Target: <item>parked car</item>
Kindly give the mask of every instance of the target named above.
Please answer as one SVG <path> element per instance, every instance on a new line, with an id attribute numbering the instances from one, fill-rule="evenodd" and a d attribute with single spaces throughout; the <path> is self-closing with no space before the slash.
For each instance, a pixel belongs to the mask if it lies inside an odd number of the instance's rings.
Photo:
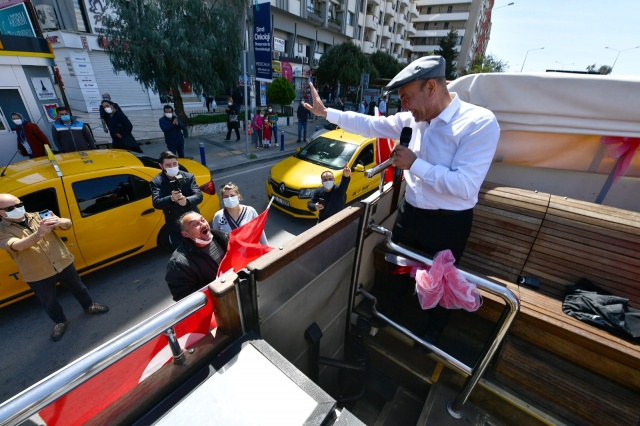
<path id="1" fill-rule="evenodd" d="M 75 268 L 82 274 L 101 268 L 158 246 L 170 248 L 163 212 L 153 208 L 149 181 L 161 171 L 156 159 L 118 150 L 93 150 L 55 155 L 55 163 L 44 157 L 23 161 L 9 165 L 0 180 L 0 193 L 10 193 L 24 202 L 27 212 L 36 212 L 48 209 L 60 217 L 70 218 L 74 225 L 68 230 L 56 230 L 75 257 Z M 33 294 L 27 284 L 23 281 L 16 265 L 7 252 L 0 250 L 0 307 Z M 211 219 L 220 206 L 209 170 L 197 162 L 180 158 L 180 168 L 193 174 L 203 193 L 203 202 L 198 206 L 204 217 Z"/>
<path id="2" fill-rule="evenodd" d="M 346 162 L 352 170 L 351 179 L 347 193 L 347 203 L 371 192 L 377 188 L 379 183 L 379 177 L 366 178 L 364 171 L 376 166 L 375 157 L 375 138 L 367 138 L 337 129 L 322 134 L 311 141 L 294 155 L 283 160 L 272 167 L 266 183 L 266 190 L 268 198 L 275 196 L 273 206 L 295 217 L 302 218 L 317 218 L 318 213 L 309 211 L 307 204 L 311 197 L 313 190 L 321 185 L 321 173 L 327 170 L 332 170 L 337 184 L 342 181 L 342 171 Z"/>

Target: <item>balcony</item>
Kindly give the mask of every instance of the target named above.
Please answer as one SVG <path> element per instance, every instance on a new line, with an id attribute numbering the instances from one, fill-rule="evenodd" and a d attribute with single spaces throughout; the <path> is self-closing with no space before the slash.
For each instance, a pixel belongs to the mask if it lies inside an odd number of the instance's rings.
<path id="1" fill-rule="evenodd" d="M 407 50 L 413 51 L 413 43 L 409 40 L 405 40 L 404 45 L 404 49 Z"/>
<path id="2" fill-rule="evenodd" d="M 414 35 L 416 34 L 416 29 L 414 24 L 408 24 L 406 29 L 407 33 L 407 34 Z"/>
<path id="3" fill-rule="evenodd" d="M 393 3 L 390 2 L 386 4 L 385 13 L 395 19 L 396 13 Z"/>
<path id="4" fill-rule="evenodd" d="M 390 31 L 390 27 L 387 25 L 386 24 L 383 28 L 382 35 L 382 39 L 388 39 L 392 37 L 393 35 L 394 34 Z"/>
<path id="5" fill-rule="evenodd" d="M 367 15 L 366 17 L 365 26 L 368 28 L 377 29 L 378 27 L 378 17 L 375 15 Z"/>
<path id="6" fill-rule="evenodd" d="M 394 43 L 402 45 L 404 44 L 404 39 L 402 34 L 396 34 L 394 39 Z"/>
<path id="7" fill-rule="evenodd" d="M 338 19 L 331 17 L 329 17 L 328 20 L 328 26 L 330 29 L 341 30 L 342 28 L 342 21 Z"/>
<path id="8" fill-rule="evenodd" d="M 416 4 L 414 3 L 412 3 L 410 9 L 410 18 L 418 18 L 419 16 L 419 15 Z"/>
<path id="9" fill-rule="evenodd" d="M 363 45 L 363 53 L 368 54 L 372 54 L 376 52 L 375 46 L 373 42 L 365 42 Z"/>
<path id="10" fill-rule="evenodd" d="M 399 14 L 397 18 L 397 24 L 400 25 L 404 26 L 407 24 L 407 20 L 404 14 Z"/>
<path id="11" fill-rule="evenodd" d="M 368 3 L 369 4 L 381 5 L 380 4 L 380 0 L 369 0 Z"/>
<path id="12" fill-rule="evenodd" d="M 403 4 L 404 5 L 408 7 L 410 6 L 410 1 L 408 0 L 401 0 L 400 2 L 401 8 Z"/>
<path id="13" fill-rule="evenodd" d="M 380 50 L 389 52 L 388 51 L 391 47 L 391 41 L 390 39 L 386 39 L 382 41 L 380 46 Z"/>
<path id="14" fill-rule="evenodd" d="M 320 9 L 317 9 L 310 5 L 308 5 L 307 8 L 307 16 L 310 21 L 316 26 L 325 24 L 324 23 L 324 18 Z"/>

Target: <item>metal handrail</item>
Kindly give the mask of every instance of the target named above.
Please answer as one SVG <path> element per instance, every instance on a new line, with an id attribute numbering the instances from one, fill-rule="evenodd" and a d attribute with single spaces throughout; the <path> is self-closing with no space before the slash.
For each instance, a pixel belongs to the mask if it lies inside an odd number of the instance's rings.
<path id="1" fill-rule="evenodd" d="M 0 405 L 0 424 L 18 424 L 24 421 L 75 388 L 165 331 L 172 329 L 173 325 L 205 306 L 207 298 L 203 292 L 196 292 L 150 318 L 138 324 L 37 383 Z"/>
<path id="2" fill-rule="evenodd" d="M 394 328 L 433 351 L 435 355 L 442 359 L 457 370 L 468 376 L 462 390 L 455 399 L 448 404 L 447 408 L 450 415 L 458 419 L 462 417 L 461 409 L 466 402 L 477 383 L 488 366 L 491 359 L 498 349 L 508 330 L 519 310 L 520 304 L 519 300 L 515 294 L 507 288 L 486 279 L 458 269 L 465 279 L 482 289 L 505 300 L 505 307 L 490 339 L 489 344 L 485 345 L 476 365 L 472 368 L 445 352 L 416 336 L 405 328 L 395 323 L 379 313 L 374 309 L 374 314 L 381 318 Z M 432 260 L 426 257 L 392 242 L 392 232 L 385 228 L 371 223 L 369 229 L 386 237 L 385 245 L 391 250 L 428 266 L 433 264 Z M 366 297 L 374 297 L 359 291 Z"/>

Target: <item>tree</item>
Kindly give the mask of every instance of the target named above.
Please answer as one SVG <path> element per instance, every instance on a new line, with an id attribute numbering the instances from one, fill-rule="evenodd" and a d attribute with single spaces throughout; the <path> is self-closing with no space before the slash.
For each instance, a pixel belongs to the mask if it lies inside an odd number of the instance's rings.
<path id="1" fill-rule="evenodd" d="M 269 103 L 276 103 L 281 105 L 290 105 L 295 98 L 296 94 L 294 86 L 285 78 L 276 78 L 268 85 L 267 92 L 267 98 Z"/>
<path id="2" fill-rule="evenodd" d="M 457 78 L 456 61 L 458 54 L 456 47 L 458 38 L 458 34 L 456 30 L 452 28 L 446 36 L 442 38 L 439 45 L 441 48 L 434 53 L 441 56 L 446 60 L 446 78 L 449 80 L 453 80 Z"/>
<path id="3" fill-rule="evenodd" d="M 335 46 L 323 54 L 318 64 L 317 75 L 319 81 L 333 85 L 340 83 L 344 86 L 359 85 L 361 72 L 369 73 L 370 79 L 374 79 L 378 78 L 378 72 L 368 59 L 357 46 L 349 42 L 346 42 Z"/>
<path id="4" fill-rule="evenodd" d="M 392 79 L 395 75 L 401 71 L 403 67 L 399 63 L 394 57 L 385 52 L 379 51 L 374 52 L 376 53 L 371 54 L 369 58 L 372 64 L 378 72 L 380 78 L 387 78 Z"/>
<path id="5" fill-rule="evenodd" d="M 183 82 L 188 82 L 195 92 L 217 93 L 234 86 L 239 70 L 241 43 L 239 26 L 243 2 L 239 0 L 229 0 L 222 5 L 210 7 L 203 0 L 110 0 L 115 17 L 105 16 L 104 27 L 105 31 L 100 40 L 110 58 L 114 71 L 122 71 L 132 76 L 147 89 L 157 93 L 172 90 L 176 114 L 183 120 L 188 123 L 179 89 Z"/>
<path id="6" fill-rule="evenodd" d="M 496 73 L 505 72 L 509 64 L 503 61 L 490 54 L 489 55 L 477 57 L 473 62 L 471 69 L 466 74 L 485 73 Z"/>
<path id="7" fill-rule="evenodd" d="M 596 69 L 596 65 L 595 63 L 589 66 L 585 69 L 590 73 L 596 74 L 609 75 L 612 71 L 612 67 L 607 65 L 603 65 Z"/>

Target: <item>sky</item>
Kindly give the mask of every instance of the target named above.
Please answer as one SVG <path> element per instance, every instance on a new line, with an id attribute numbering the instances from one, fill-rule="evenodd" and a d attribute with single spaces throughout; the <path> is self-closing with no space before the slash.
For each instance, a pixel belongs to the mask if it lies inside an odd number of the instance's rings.
<path id="1" fill-rule="evenodd" d="M 596 64 L 596 69 L 603 65 L 614 66 L 611 76 L 633 75 L 640 76 L 640 48 L 633 48 L 640 45 L 640 0 L 496 0 L 492 14 L 492 28 L 486 53 L 508 63 L 508 72 L 519 72 L 524 65 L 523 72 L 543 72 L 548 69 L 557 69 L 585 71 L 588 65 Z M 621 50 L 620 54 L 612 49 Z"/>

